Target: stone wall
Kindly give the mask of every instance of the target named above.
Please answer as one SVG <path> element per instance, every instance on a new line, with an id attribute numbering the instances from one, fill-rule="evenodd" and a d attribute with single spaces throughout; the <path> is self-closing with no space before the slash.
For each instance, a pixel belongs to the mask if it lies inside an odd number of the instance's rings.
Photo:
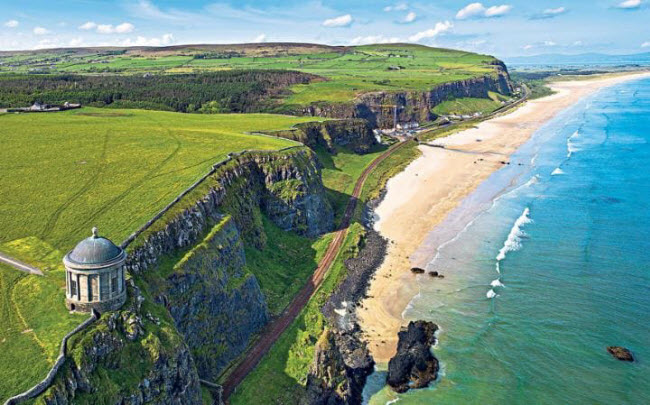
<path id="1" fill-rule="evenodd" d="M 98 312 L 93 311 L 89 318 L 63 337 L 58 357 L 53 366 L 48 373 L 44 380 L 40 382 L 33 387 L 26 391 L 10 398 L 3 405 L 12 405 L 21 403 L 29 399 L 34 398 L 42 393 L 51 386 L 59 370 L 63 365 L 66 359 L 67 351 L 67 343 L 70 338 L 77 333 L 85 329 L 98 319 Z"/>

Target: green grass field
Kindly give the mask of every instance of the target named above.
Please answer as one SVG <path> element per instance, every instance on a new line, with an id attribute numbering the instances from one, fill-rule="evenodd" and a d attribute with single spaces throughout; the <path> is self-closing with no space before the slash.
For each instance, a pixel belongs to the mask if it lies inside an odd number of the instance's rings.
<path id="1" fill-rule="evenodd" d="M 325 47 L 316 48 L 306 53 L 298 46 L 284 46 L 282 52 L 270 46 L 268 52 L 261 49 L 255 53 L 245 52 L 233 57 L 209 59 L 196 59 L 191 55 L 197 53 L 197 49 L 187 48 L 161 54 L 141 54 L 127 53 L 119 55 L 67 55 L 55 64 L 54 68 L 49 68 L 52 53 L 44 53 L 39 64 L 39 57 L 23 55 L 0 58 L 6 64 L 0 67 L 0 72 L 23 73 L 42 66 L 52 72 L 91 73 L 104 70 L 124 74 L 148 72 L 173 73 L 238 69 L 280 69 L 295 70 L 315 74 L 325 79 L 302 85 L 293 86 L 289 95 L 282 100 L 286 106 L 305 105 L 322 102 L 348 103 L 362 93 L 374 91 L 389 91 L 428 90 L 439 84 L 495 73 L 494 57 L 461 51 L 406 44 L 385 44 L 343 48 Z M 7 65 L 21 61 L 32 63 L 11 68 Z"/>
<path id="2" fill-rule="evenodd" d="M 472 114 L 478 112 L 484 114 L 488 114 L 501 107 L 500 102 L 491 99 L 477 98 L 459 98 L 453 100 L 445 101 L 436 106 L 432 110 L 434 114 L 441 115 L 450 115 L 452 114 L 457 115 Z"/>
<path id="3" fill-rule="evenodd" d="M 64 278 L 61 260 L 64 253 L 89 234 L 89 229 L 96 224 L 103 235 L 120 242 L 230 152 L 246 149 L 277 149 L 295 144 L 287 140 L 246 133 L 253 131 L 285 129 L 309 119 L 272 115 L 195 115 L 135 110 L 84 109 L 61 113 L 25 114 L 4 114 L 0 116 L 0 188 L 4 191 L 0 204 L 0 251 L 44 269 L 45 277 L 30 276 L 5 266 L 0 267 L 0 399 L 32 385 L 43 377 L 56 357 L 61 337 L 86 317 L 68 314 L 64 306 Z"/>

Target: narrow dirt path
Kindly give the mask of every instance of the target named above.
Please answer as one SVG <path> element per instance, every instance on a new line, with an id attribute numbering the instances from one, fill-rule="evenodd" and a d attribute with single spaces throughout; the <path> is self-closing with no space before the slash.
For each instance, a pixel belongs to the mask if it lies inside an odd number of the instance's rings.
<path id="1" fill-rule="evenodd" d="M 228 376 L 223 386 L 223 398 L 227 399 L 248 374 L 253 370 L 276 341 L 300 313 L 313 294 L 321 285 L 327 272 L 338 255 L 344 241 L 360 195 L 364 184 L 369 175 L 376 167 L 380 163 L 408 142 L 400 142 L 392 146 L 367 166 L 357 181 L 347 206 L 339 228 L 336 233 L 319 265 L 305 285 L 282 314 L 265 328 L 266 332 L 254 344 L 251 350 L 247 352 L 244 358 Z"/>
<path id="2" fill-rule="evenodd" d="M 22 262 L 16 259 L 14 259 L 0 252 L 0 261 L 18 270 L 28 273 L 42 276 L 43 272 L 39 269 Z"/>

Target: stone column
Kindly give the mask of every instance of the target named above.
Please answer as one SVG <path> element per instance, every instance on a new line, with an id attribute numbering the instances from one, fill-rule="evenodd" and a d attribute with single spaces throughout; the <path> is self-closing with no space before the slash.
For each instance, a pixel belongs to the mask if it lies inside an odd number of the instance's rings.
<path id="1" fill-rule="evenodd" d="M 113 277 L 112 277 L 115 272 L 115 269 L 114 269 L 109 273 L 108 274 L 108 293 L 109 299 L 115 298 L 113 296 L 113 286 L 112 281 Z"/>

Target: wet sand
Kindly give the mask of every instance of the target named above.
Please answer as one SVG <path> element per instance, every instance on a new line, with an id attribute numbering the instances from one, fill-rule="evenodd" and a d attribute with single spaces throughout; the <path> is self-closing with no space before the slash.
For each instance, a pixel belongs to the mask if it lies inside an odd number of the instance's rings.
<path id="1" fill-rule="evenodd" d="M 375 225 L 376 229 L 389 240 L 387 256 L 370 285 L 368 295 L 357 312 L 363 332 L 375 361 L 384 365 L 394 355 L 397 341 L 397 333 L 405 321 L 401 314 L 418 291 L 417 277 L 409 270 L 414 266 L 425 267 L 428 258 L 423 254 L 414 255 L 425 239 L 461 201 L 494 172 L 503 166 L 503 162 L 541 126 L 557 114 L 584 98 L 607 86 L 642 77 L 650 77 L 650 72 L 642 73 L 609 75 L 573 81 L 555 82 L 551 86 L 557 93 L 544 98 L 530 101 L 510 113 L 481 123 L 475 128 L 462 131 L 431 143 L 446 146 L 442 148 L 423 145 L 419 146 L 422 155 L 387 183 L 386 197 L 375 211 L 379 218 Z M 438 246 L 427 246 L 427 251 L 433 252 Z"/>

